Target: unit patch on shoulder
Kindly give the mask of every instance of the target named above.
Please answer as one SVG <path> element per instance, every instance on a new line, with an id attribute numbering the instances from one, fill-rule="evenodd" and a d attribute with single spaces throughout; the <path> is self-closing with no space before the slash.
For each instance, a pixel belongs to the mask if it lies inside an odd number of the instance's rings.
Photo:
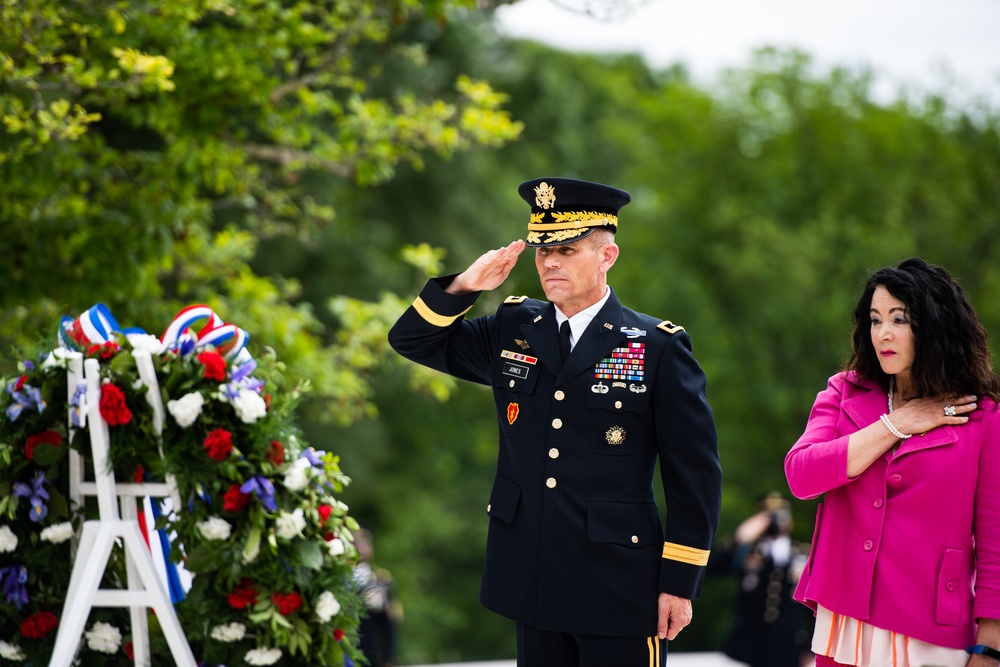
<path id="1" fill-rule="evenodd" d="M 509 296 L 504 300 L 504 304 L 519 304 L 525 301 L 528 298 L 525 294 L 520 296 Z"/>
<path id="2" fill-rule="evenodd" d="M 670 320 L 666 320 L 657 325 L 657 328 L 664 331 L 669 334 L 673 334 L 679 331 L 685 331 L 684 327 L 679 325 L 674 325 Z"/>

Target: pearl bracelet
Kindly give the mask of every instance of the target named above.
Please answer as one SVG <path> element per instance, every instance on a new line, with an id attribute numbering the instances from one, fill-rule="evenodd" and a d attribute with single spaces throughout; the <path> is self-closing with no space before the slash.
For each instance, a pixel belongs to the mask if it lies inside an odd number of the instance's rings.
<path id="1" fill-rule="evenodd" d="M 898 430 L 891 422 L 889 418 L 888 414 L 882 414 L 880 418 L 883 423 L 890 432 L 893 435 L 899 439 L 908 439 L 912 437 L 912 434 L 905 434 Z"/>

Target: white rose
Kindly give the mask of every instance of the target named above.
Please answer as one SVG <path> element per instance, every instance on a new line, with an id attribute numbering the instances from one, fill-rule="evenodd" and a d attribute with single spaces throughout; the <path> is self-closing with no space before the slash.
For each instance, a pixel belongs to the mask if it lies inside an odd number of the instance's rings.
<path id="1" fill-rule="evenodd" d="M 0 657 L 10 661 L 24 661 L 26 657 L 20 647 L 7 643 L 6 641 L 0 640 Z"/>
<path id="2" fill-rule="evenodd" d="M 69 522 L 64 522 L 47 527 L 41 531 L 40 537 L 43 541 L 47 541 L 55 544 L 63 542 L 71 538 L 74 534 L 73 525 Z"/>
<path id="3" fill-rule="evenodd" d="M 325 591 L 318 598 L 315 605 L 315 612 L 318 619 L 324 623 L 328 621 L 340 612 L 341 606 L 339 602 L 335 597 L 333 593 L 329 591 Z"/>
<path id="4" fill-rule="evenodd" d="M 276 648 L 257 648 L 247 652 L 244 659 L 249 665 L 271 665 L 278 661 L 281 657 L 282 651 Z"/>
<path id="5" fill-rule="evenodd" d="M 69 357 L 70 351 L 65 348 L 60 347 L 53 350 L 44 360 L 41 365 L 41 368 L 49 368 L 54 367 L 65 368 Z"/>
<path id="6" fill-rule="evenodd" d="M 232 399 L 233 406 L 238 416 L 242 422 L 249 424 L 255 423 L 257 420 L 266 415 L 266 405 L 264 400 L 257 392 L 246 389 L 240 389 L 238 396 Z"/>
<path id="7" fill-rule="evenodd" d="M 276 530 L 278 537 L 290 540 L 301 535 L 302 530 L 306 527 L 306 522 L 302 508 L 299 508 L 290 513 L 282 511 L 276 521 Z"/>
<path id="8" fill-rule="evenodd" d="M 336 557 L 344 554 L 345 552 L 344 541 L 338 538 L 325 542 L 329 552 L 332 557 Z"/>
<path id="9" fill-rule="evenodd" d="M 153 356 L 158 355 L 163 352 L 166 346 L 161 342 L 159 338 L 151 334 L 139 333 L 127 333 L 126 336 L 134 351 L 149 351 Z"/>
<path id="10" fill-rule="evenodd" d="M 91 630 L 85 633 L 88 646 L 91 650 L 109 654 L 113 654 L 117 652 L 121 645 L 122 635 L 119 629 L 109 624 L 102 622 L 96 622 L 93 626 Z"/>
<path id="11" fill-rule="evenodd" d="M 5 525 L 0 526 L 0 553 L 9 552 L 13 552 L 16 548 L 18 543 L 18 539 L 9 526 Z"/>
<path id="12" fill-rule="evenodd" d="M 196 524 L 199 531 L 206 539 L 213 540 L 224 540 L 230 537 L 232 528 L 230 524 L 219 516 L 214 516 L 206 520 Z"/>
<path id="13" fill-rule="evenodd" d="M 201 413 L 204 403 L 204 397 L 199 392 L 192 392 L 179 399 L 168 401 L 167 406 L 168 410 L 175 420 L 182 428 L 186 428 L 193 424 Z"/>
<path id="14" fill-rule="evenodd" d="M 309 482 L 309 473 L 312 467 L 308 460 L 309 459 L 299 458 L 292 463 L 284 475 L 284 485 L 289 490 L 295 492 L 305 489 Z"/>
<path id="15" fill-rule="evenodd" d="M 244 624 L 237 622 L 232 622 L 228 624 L 215 626 L 211 632 L 211 637 L 217 641 L 229 643 L 239 641 L 245 636 L 246 628 Z"/>

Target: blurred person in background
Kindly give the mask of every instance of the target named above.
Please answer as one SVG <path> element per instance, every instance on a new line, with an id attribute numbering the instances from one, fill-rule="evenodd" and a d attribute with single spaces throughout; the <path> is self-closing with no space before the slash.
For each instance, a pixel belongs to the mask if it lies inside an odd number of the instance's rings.
<path id="1" fill-rule="evenodd" d="M 364 528 L 354 532 L 355 543 L 359 556 L 359 561 L 355 569 L 355 577 L 365 609 L 359 629 L 360 640 L 359 647 L 368 661 L 369 667 L 392 667 L 396 666 L 397 642 L 397 627 L 402 619 L 402 606 L 396 598 L 393 580 L 389 571 L 373 565 L 374 546 L 371 532 Z"/>
<path id="2" fill-rule="evenodd" d="M 713 550 L 709 566 L 712 573 L 735 576 L 738 584 L 730 626 L 724 649 L 726 656 L 753 667 L 798 667 L 811 661 L 812 655 L 809 649 L 809 615 L 806 608 L 794 600 L 793 593 L 807 559 L 808 547 L 793 540 L 790 534 L 793 526 L 791 503 L 778 492 L 770 492 L 759 504 L 759 510 L 741 522 L 730 538 L 724 540 L 722 547 Z"/>
<path id="3" fill-rule="evenodd" d="M 785 458 L 785 473 L 792 492 L 797 498 L 825 497 L 819 506 L 809 558 L 795 596 L 816 611 L 816 623 L 812 643 L 817 665 L 856 665 L 866 667 L 997 667 L 1000 656 L 1000 505 L 995 494 L 1000 474 L 1000 423 L 997 406 L 1000 382 L 993 368 L 985 330 L 961 287 L 944 268 L 913 258 L 871 274 L 853 314 L 852 355 L 845 369 L 832 377 L 816 398 L 804 432 Z"/>

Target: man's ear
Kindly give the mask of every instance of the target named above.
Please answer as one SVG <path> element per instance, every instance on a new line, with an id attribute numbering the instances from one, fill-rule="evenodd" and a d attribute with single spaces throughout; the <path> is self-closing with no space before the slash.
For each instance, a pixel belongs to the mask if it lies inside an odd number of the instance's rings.
<path id="1" fill-rule="evenodd" d="M 605 245 L 602 252 L 601 270 L 606 273 L 610 270 L 618 258 L 620 250 L 618 246 L 614 243 L 610 243 Z"/>

